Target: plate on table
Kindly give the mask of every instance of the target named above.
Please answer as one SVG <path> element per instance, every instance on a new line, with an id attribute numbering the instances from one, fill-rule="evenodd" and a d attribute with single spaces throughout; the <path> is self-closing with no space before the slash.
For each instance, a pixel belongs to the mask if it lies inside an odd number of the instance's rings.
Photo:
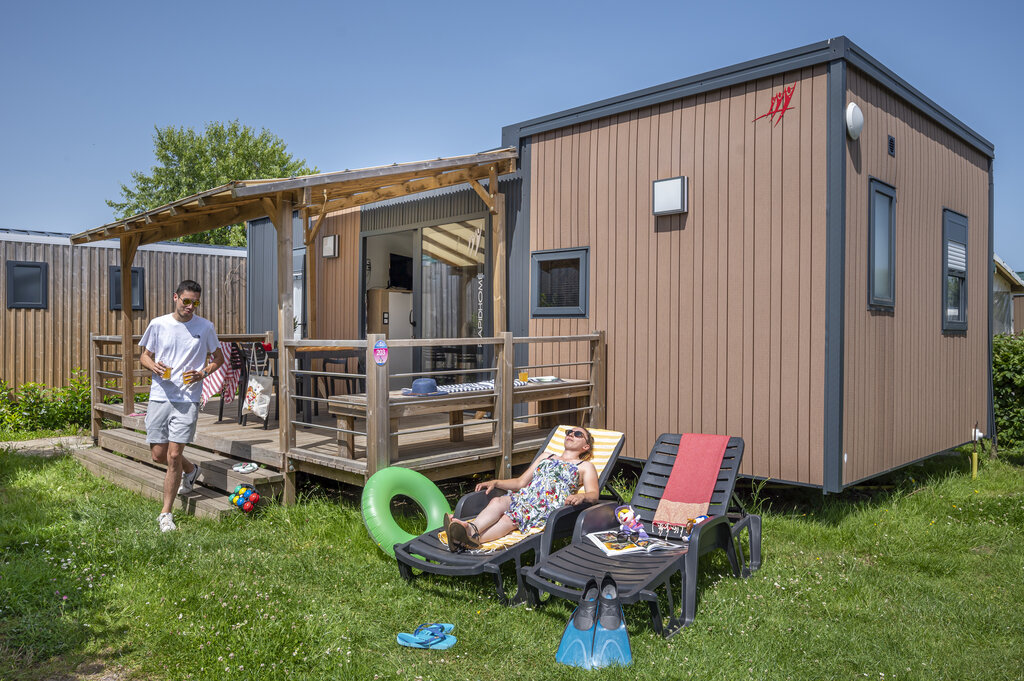
<path id="1" fill-rule="evenodd" d="M 559 377 L 555 376 L 542 376 L 538 377 L 531 377 L 528 382 L 543 383 L 550 383 L 562 381 Z"/>

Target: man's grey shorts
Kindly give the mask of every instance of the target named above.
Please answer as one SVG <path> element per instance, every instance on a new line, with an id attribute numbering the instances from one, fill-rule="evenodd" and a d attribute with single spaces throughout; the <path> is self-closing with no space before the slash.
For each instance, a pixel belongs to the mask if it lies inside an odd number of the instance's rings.
<path id="1" fill-rule="evenodd" d="M 150 401 L 148 405 L 146 420 L 147 444 L 160 444 L 170 442 L 186 444 L 191 443 L 195 435 L 198 413 L 198 404 L 191 402 L 168 402 L 164 401 L 154 402 Z"/>

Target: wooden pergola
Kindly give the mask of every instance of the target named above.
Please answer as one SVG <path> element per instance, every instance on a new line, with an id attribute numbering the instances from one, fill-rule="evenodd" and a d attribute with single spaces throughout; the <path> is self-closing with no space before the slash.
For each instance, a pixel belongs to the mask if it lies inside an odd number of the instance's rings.
<path id="1" fill-rule="evenodd" d="M 492 213 L 493 258 L 492 263 L 495 334 L 505 330 L 507 276 L 506 272 L 504 196 L 498 191 L 498 177 L 516 172 L 517 150 L 509 148 L 475 154 L 291 178 L 234 181 L 140 214 L 71 236 L 72 245 L 116 238 L 120 240 L 121 291 L 131 291 L 131 266 L 138 247 L 268 216 L 277 230 L 279 330 L 291 328 L 293 313 L 291 274 L 292 216 L 298 210 L 302 222 L 309 281 L 316 281 L 316 262 L 314 241 L 326 215 L 344 209 L 446 187 L 469 183 Z M 131 305 L 123 305 L 122 359 L 126 376 L 130 377 L 135 354 L 130 340 L 134 313 Z M 126 377 L 124 388 L 124 414 L 131 413 L 134 402 L 134 383 Z M 314 285 L 309 290 L 311 332 L 315 333 L 316 290 Z M 280 404 L 281 413 L 287 413 L 286 404 Z M 487 188 L 480 183 L 487 178 Z"/>

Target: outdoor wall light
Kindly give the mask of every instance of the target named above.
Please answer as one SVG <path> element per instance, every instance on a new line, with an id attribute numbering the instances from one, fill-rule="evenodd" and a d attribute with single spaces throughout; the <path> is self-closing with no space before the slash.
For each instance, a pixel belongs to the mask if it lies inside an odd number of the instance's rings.
<path id="1" fill-rule="evenodd" d="M 338 250 L 339 239 L 338 235 L 327 235 L 322 238 L 322 252 L 324 258 L 335 258 L 339 257 L 339 248 Z"/>
<path id="2" fill-rule="evenodd" d="M 655 216 L 678 214 L 688 212 L 688 177 L 682 176 L 653 181 L 653 196 L 652 209 Z"/>
<path id="3" fill-rule="evenodd" d="M 854 102 L 850 102 L 845 111 L 845 120 L 848 134 L 851 140 L 857 140 L 861 134 L 864 124 L 864 116 L 858 105 Z"/>

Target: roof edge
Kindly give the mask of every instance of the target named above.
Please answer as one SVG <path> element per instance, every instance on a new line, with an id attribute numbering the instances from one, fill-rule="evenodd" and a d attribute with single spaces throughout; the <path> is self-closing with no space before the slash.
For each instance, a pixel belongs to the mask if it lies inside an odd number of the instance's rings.
<path id="1" fill-rule="evenodd" d="M 621 113 L 807 67 L 843 59 L 883 85 L 937 123 L 989 158 L 994 158 L 994 145 L 916 89 L 845 36 L 838 37 L 643 89 L 502 127 L 502 142 L 504 146 L 517 146 L 521 138 Z"/>

